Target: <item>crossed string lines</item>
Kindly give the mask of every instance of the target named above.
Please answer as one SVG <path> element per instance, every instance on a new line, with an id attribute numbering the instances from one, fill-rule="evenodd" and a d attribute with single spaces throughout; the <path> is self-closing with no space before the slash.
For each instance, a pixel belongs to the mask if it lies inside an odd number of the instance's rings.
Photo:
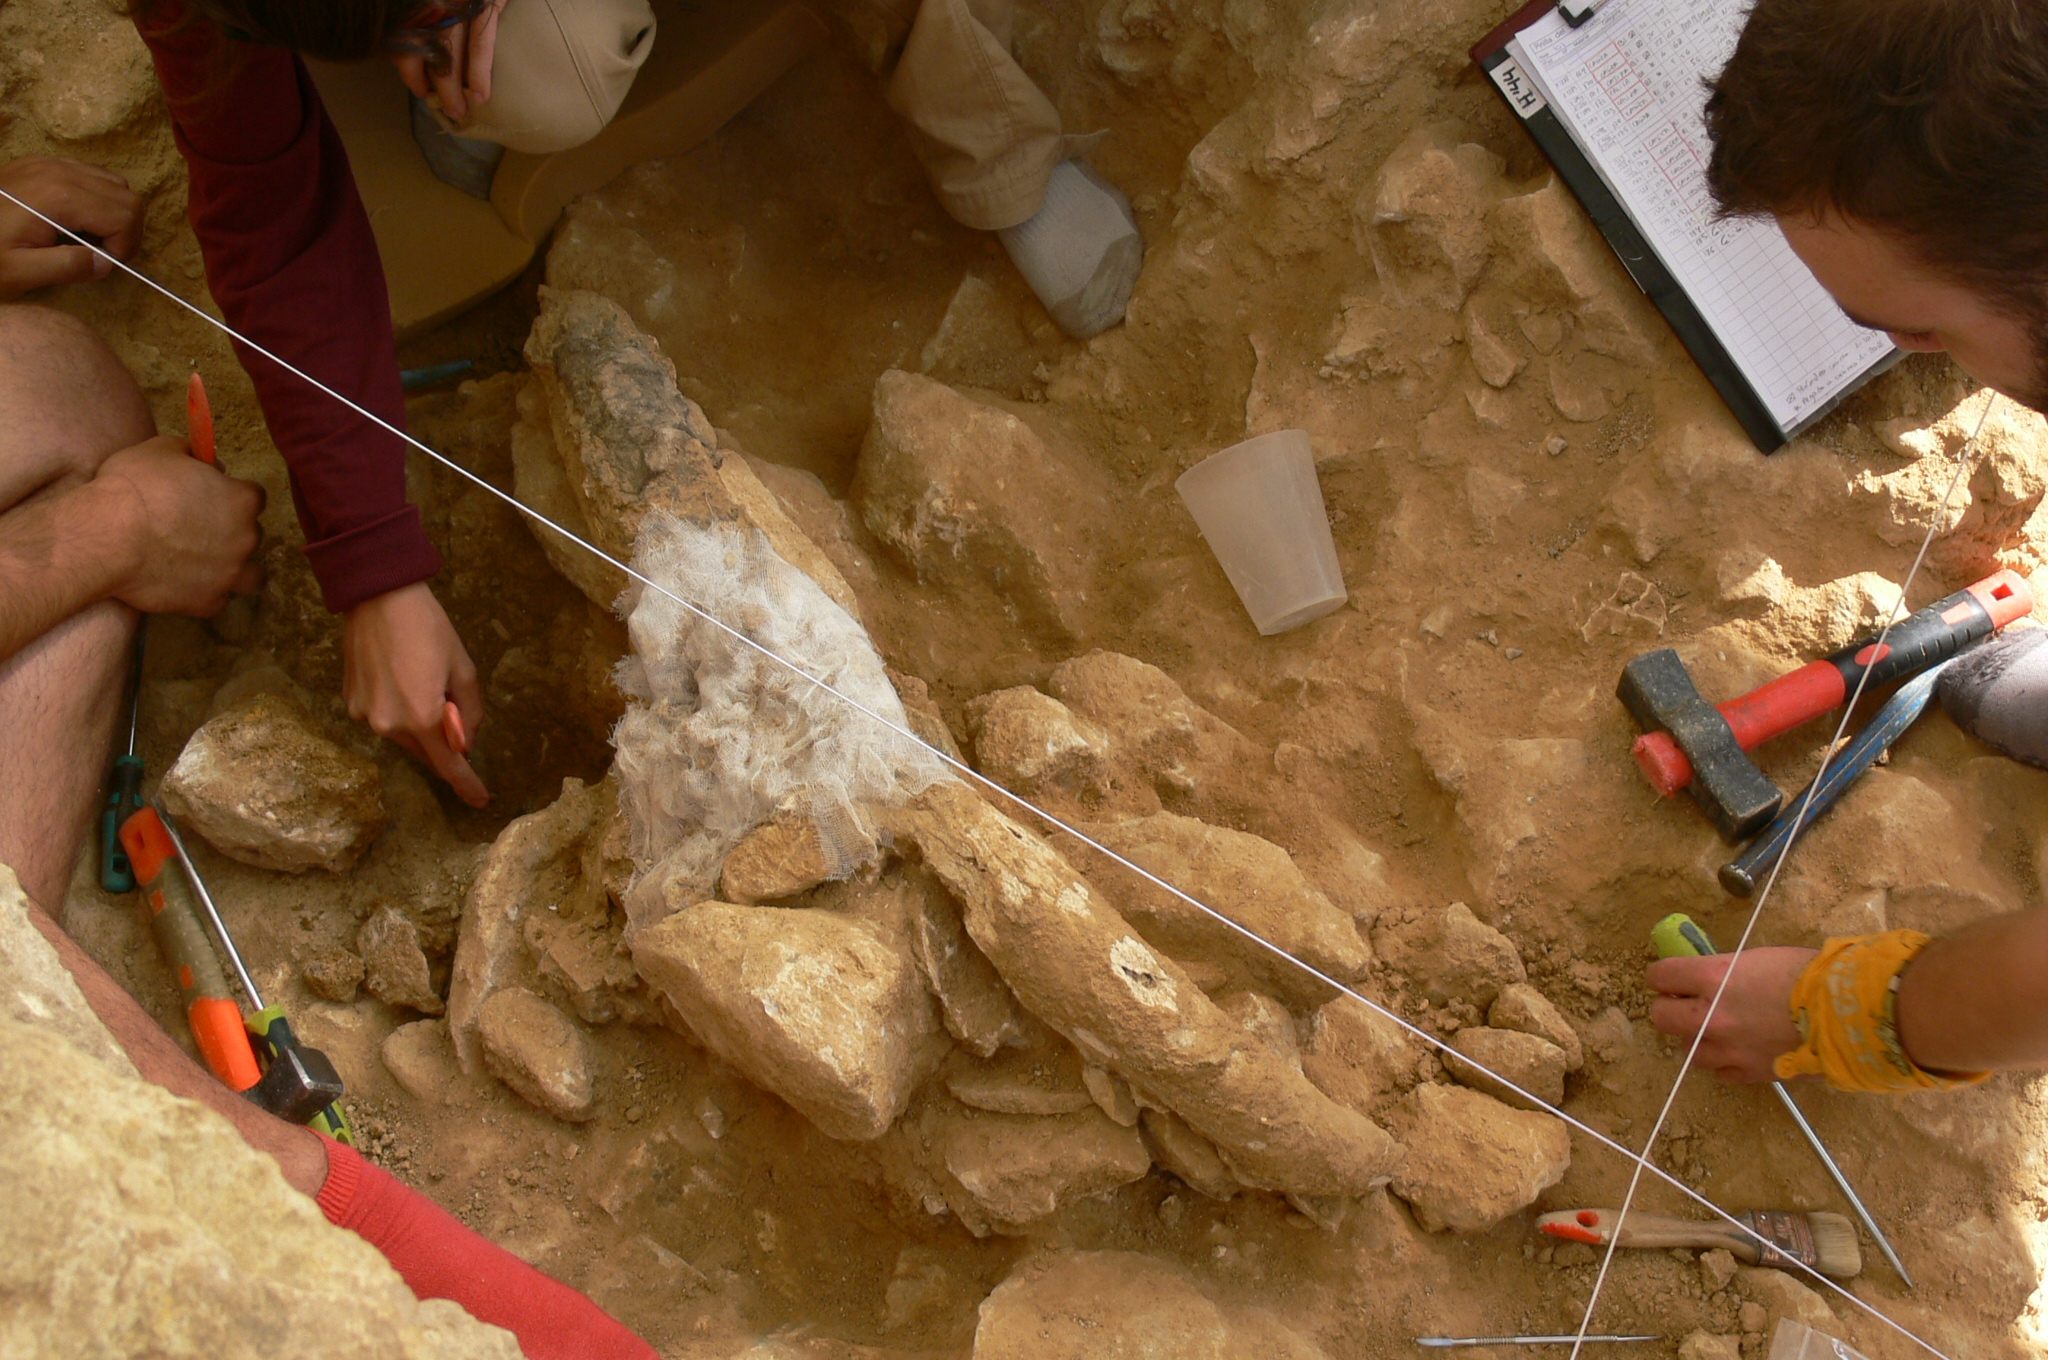
<path id="1" fill-rule="evenodd" d="M 1657 1133 L 1655 1129 L 1642 1154 L 1452 1048 L 1447 1042 L 1304 960 L 980 772 L 701 607 L 591 543 L 271 351 L 13 195 L 0 188 L 0 198 L 52 228 L 62 239 L 83 245 L 123 273 L 513 509 L 686 610 L 734 641 L 899 737 L 971 782 L 1058 830 L 1210 918 L 1253 945 L 1384 1018 L 1433 1049 L 1476 1070 L 1634 1165 L 1630 1195 L 1646 1171 L 1721 1221 L 1764 1246 L 1763 1241 L 1735 1216 L 1648 1159 Z M 1941 1360 L 1952 1358 L 1897 1320 L 1807 1265 L 1793 1262 L 1793 1268 Z M 1575 1358 L 1584 1339 L 1614 1248 L 1611 1242 L 1572 1352 Z M 1751 929 L 1745 929 L 1735 955 L 1747 944 Z M 1679 1087 L 1676 1083 L 1664 1106 L 1667 1113 Z"/>
<path id="2" fill-rule="evenodd" d="M 1847 725 L 1866 688 L 1873 668 L 1865 667 L 1844 706 L 1838 723 L 1794 818 L 1794 826 L 1771 865 L 1770 871 L 1712 996 L 1700 1025 L 1684 1056 L 1675 1079 L 1646 1138 L 1608 1240 L 1568 1360 L 1576 1360 L 1584 1345 L 1646 1166 L 1647 1159 L 1663 1129 L 1743 953 L 1751 939 L 1790 852 L 1799 838 L 1830 765 L 1840 752 Z M 1906 614 L 1906 600 L 1963 477 L 1973 464 L 1978 438 L 1999 394 L 1991 390 L 1968 438 L 1958 453 L 1957 462 L 1941 502 L 1933 515 L 1893 607 L 1871 650 L 1881 657 L 1890 632 Z M 1900 1326 L 1878 1313 L 1889 1325 Z"/>

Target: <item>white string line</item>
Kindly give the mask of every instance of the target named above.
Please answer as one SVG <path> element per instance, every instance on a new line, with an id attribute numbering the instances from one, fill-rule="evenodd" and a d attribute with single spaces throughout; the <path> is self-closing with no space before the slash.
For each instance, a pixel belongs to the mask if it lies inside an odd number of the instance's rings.
<path id="1" fill-rule="evenodd" d="M 976 770 L 654 580 L 584 539 L 257 343 L 8 192 L 0 188 L 0 197 L 107 260 L 112 266 L 502 502 L 681 607 L 752 651 L 882 726 L 975 783 L 1051 825 L 1302 972 L 1387 1019 L 1432 1048 L 1476 1070 L 1605 1147 L 1646 1170 L 1713 1215 L 1760 1244 L 1768 1245 L 1730 1212 L 1615 1139 L 1454 1049 L 1450 1044 L 1319 969 Z M 1812 1268 L 1796 1262 L 1794 1268 L 1941 1359 L 1950 1360 L 1943 1352 L 1875 1307 Z"/>
<path id="2" fill-rule="evenodd" d="M 1642 1148 L 1645 1159 L 1654 1148 L 1732 978 L 1792 849 L 1797 843 L 1827 771 L 1841 749 L 1843 736 L 1893 628 L 1906 615 L 1908 595 L 1975 451 L 1978 438 L 1999 395 L 1993 389 L 1961 451 L 1942 502 L 1933 515 L 1893 607 L 1873 646 L 1873 661 L 1863 669 L 1842 710 L 1838 724 L 1796 812 L 1793 827 L 1771 864 L 1770 871 L 1711 997 L 1710 1002 Z M 1633 1171 L 1586 1304 L 1569 1360 L 1576 1360 L 1585 1341 L 1640 1183 L 1642 1162 Z"/>

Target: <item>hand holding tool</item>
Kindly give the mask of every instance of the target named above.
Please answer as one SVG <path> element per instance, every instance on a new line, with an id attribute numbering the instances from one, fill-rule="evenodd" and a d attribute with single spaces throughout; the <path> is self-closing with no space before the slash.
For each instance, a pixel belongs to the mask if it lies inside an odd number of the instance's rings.
<path id="1" fill-rule="evenodd" d="M 1829 760 L 1814 784 L 1793 799 L 1744 851 L 1719 871 L 1719 881 L 1728 892 L 1739 897 L 1750 896 L 1780 856 L 1785 855 L 1816 819 L 1837 803 L 1849 786 L 1879 759 L 1925 711 L 1939 678 L 1950 662 L 1944 661 L 1915 676 L 1900 687 L 1865 728 Z"/>
<path id="2" fill-rule="evenodd" d="M 103 890 L 117 894 L 136 891 L 137 882 L 120 834 L 122 825 L 144 807 L 141 792 L 145 766 L 137 751 L 140 695 L 146 646 L 148 620 L 146 615 L 138 623 L 133 649 L 129 688 L 128 731 L 125 752 L 115 759 L 111 773 L 109 798 L 100 818 L 100 880 Z M 187 396 L 188 442 L 193 457 L 210 466 L 218 467 L 213 419 L 202 377 L 196 370 L 189 379 Z"/>
<path id="3" fill-rule="evenodd" d="M 1783 1082 L 1773 1081 L 1771 1087 L 1883 1255 L 1909 1289 L 1916 1286 L 1891 1244 L 1811 1125 Z M 1652 939 L 1660 958 L 1714 955 L 1717 951 L 1704 930 L 1681 912 L 1665 916 L 1652 930 Z"/>
<path id="4" fill-rule="evenodd" d="M 1744 1263 L 1777 1268 L 1806 1267 L 1834 1279 L 1852 1278 L 1860 1272 L 1862 1260 L 1854 1226 L 1846 1216 L 1824 1212 L 1808 1213 L 1762 1210 L 1738 1214 L 1742 1229 L 1719 1221 L 1689 1219 L 1632 1211 L 1624 1217 L 1617 1209 L 1591 1208 L 1544 1213 L 1537 1218 L 1536 1230 L 1545 1236 L 1596 1246 L 1615 1245 L 1627 1248 L 1725 1249 Z"/>
<path id="5" fill-rule="evenodd" d="M 2026 581 L 2013 572 L 2001 571 L 1898 622 L 1880 645 L 1873 636 L 1796 670 L 1744 696 L 1712 707 L 1699 693 L 1677 653 L 1666 647 L 1634 659 L 1625 669 L 1617 693 L 1644 731 L 1631 750 L 1653 787 L 1666 797 L 1687 788 L 1731 841 L 1755 832 L 1779 811 L 1783 797 L 1745 752 L 1844 703 L 1861 682 L 1866 692 L 1923 671 L 2033 611 L 2033 595 Z"/>

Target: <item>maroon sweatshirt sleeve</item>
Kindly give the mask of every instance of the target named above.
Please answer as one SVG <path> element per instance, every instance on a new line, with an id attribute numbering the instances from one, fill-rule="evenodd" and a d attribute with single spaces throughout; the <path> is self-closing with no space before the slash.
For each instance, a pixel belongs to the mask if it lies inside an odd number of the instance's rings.
<path id="1" fill-rule="evenodd" d="M 211 291 L 230 327 L 401 429 L 406 427 L 403 397 L 380 258 L 342 146 L 302 63 L 286 48 L 228 41 L 204 20 L 176 27 L 154 19 L 142 27 L 171 111 L 175 139 L 190 171 L 189 217 L 201 247 Z M 337 611 L 435 574 L 441 563 L 405 490 L 405 446 L 399 439 L 239 342 L 236 353 L 251 377 L 271 435 L 287 463 L 308 557 L 329 609 Z"/>

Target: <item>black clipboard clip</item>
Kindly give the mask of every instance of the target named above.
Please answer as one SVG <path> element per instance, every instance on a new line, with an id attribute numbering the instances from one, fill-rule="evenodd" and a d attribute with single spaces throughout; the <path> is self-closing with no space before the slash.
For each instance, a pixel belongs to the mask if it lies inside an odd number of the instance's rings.
<path id="1" fill-rule="evenodd" d="M 1591 19 L 1595 12 L 1605 4 L 1608 0 L 1559 0 L 1557 7 L 1559 12 L 1569 27 L 1578 28 Z"/>

